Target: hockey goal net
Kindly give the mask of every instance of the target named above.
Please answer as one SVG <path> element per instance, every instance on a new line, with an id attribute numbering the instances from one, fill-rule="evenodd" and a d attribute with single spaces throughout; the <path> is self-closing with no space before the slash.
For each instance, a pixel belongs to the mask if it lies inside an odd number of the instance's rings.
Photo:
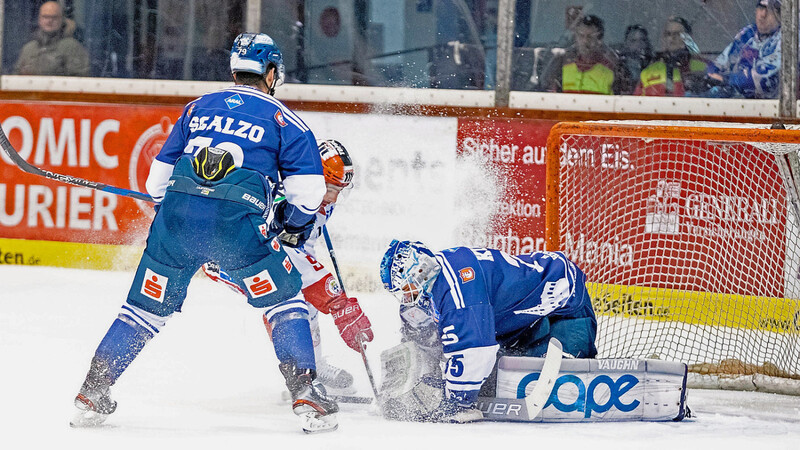
<path id="1" fill-rule="evenodd" d="M 682 361 L 689 364 L 693 386 L 768 391 L 800 395 L 800 205 L 798 201 L 800 130 L 782 130 L 716 124 L 712 126 L 593 122 L 585 123 L 558 123 L 548 138 L 546 230 L 547 249 L 563 251 L 585 271 L 598 319 L 598 347 L 601 357 L 657 358 Z"/>

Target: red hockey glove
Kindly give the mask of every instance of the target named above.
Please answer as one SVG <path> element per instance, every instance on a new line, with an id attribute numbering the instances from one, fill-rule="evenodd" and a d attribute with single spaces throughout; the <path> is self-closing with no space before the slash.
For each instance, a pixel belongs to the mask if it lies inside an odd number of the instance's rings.
<path id="1" fill-rule="evenodd" d="M 342 338 L 347 345 L 354 350 L 360 352 L 358 336 L 362 334 L 362 342 L 368 342 L 373 340 L 373 334 L 369 319 L 364 315 L 356 298 L 347 298 L 343 296 L 341 300 L 330 304 L 330 308 L 332 316 Z"/>

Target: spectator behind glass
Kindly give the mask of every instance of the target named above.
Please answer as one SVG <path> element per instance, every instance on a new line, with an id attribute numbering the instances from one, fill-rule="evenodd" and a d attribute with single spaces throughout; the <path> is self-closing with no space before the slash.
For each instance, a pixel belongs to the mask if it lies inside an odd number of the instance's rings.
<path id="1" fill-rule="evenodd" d="M 738 97 L 768 99 L 778 98 L 779 92 L 779 75 L 781 63 L 780 0 L 758 0 L 756 4 L 755 23 L 747 26 L 740 31 L 729 46 L 721 53 L 709 68 L 709 77 L 723 83 L 723 86 L 712 88 L 708 95 L 718 97 Z"/>
<path id="2" fill-rule="evenodd" d="M 40 7 L 38 19 L 38 27 L 33 34 L 33 39 L 24 45 L 16 64 L 14 73 L 22 75 L 50 75 L 73 76 L 89 76 L 89 59 L 88 52 L 73 36 L 76 26 L 74 21 L 63 18 L 61 5 L 55 1 L 48 1 Z"/>
<path id="3" fill-rule="evenodd" d="M 689 23 L 682 17 L 672 16 L 667 21 L 664 27 L 661 40 L 662 50 L 656 54 L 654 62 L 647 66 L 641 73 L 634 95 L 659 96 L 670 96 L 677 97 L 686 95 L 687 91 L 697 94 L 707 89 L 705 80 L 708 64 L 699 54 L 699 49 L 691 37 L 692 29 Z"/>
<path id="4" fill-rule="evenodd" d="M 627 27 L 625 33 L 624 41 L 619 53 L 620 64 L 626 69 L 630 77 L 631 82 L 624 86 L 620 86 L 621 94 L 631 94 L 634 90 L 636 83 L 640 76 L 642 70 L 649 65 L 653 58 L 652 48 L 647 30 L 639 24 L 635 24 Z"/>
<path id="5" fill-rule="evenodd" d="M 615 53 L 603 43 L 604 27 L 601 19 L 593 15 L 589 15 L 582 18 L 575 28 L 575 44 L 566 50 L 563 54 L 557 55 L 550 61 L 543 74 L 543 85 L 546 90 L 553 92 L 602 94 L 610 95 L 620 92 L 620 86 L 630 82 L 626 70 L 621 66 Z"/>

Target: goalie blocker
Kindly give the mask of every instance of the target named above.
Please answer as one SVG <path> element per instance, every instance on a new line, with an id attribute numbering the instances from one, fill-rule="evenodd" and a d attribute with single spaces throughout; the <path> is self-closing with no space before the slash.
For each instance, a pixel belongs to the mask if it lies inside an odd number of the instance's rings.
<path id="1" fill-rule="evenodd" d="M 564 359 L 552 390 L 542 411 L 534 417 L 529 417 L 524 395 L 534 388 L 546 358 L 504 356 L 499 358 L 496 370 L 484 385 L 477 406 L 487 420 L 531 422 L 665 421 L 679 421 L 688 416 L 689 411 L 686 405 L 686 387 L 687 365 L 683 363 L 648 359 Z M 443 393 L 439 364 L 433 362 L 414 343 L 407 342 L 381 353 L 383 410 L 388 419 L 426 421 L 435 414 Z"/>

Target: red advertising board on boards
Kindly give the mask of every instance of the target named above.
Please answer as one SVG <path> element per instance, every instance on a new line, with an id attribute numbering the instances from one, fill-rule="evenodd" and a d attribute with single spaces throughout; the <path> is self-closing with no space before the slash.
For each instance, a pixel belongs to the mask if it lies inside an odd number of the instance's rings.
<path id="1" fill-rule="evenodd" d="M 547 136 L 555 121 L 535 120 L 492 120 L 460 119 L 457 134 L 457 152 L 459 156 L 479 155 L 488 170 L 492 170 L 502 185 L 500 198 L 496 202 L 496 212 L 493 227 L 488 231 L 488 235 L 474 240 L 484 246 L 500 249 L 512 254 L 519 254 L 545 249 L 544 240 L 546 178 L 545 160 Z"/>
<path id="2" fill-rule="evenodd" d="M 12 144 L 24 159 L 42 169 L 142 192 L 152 159 L 158 152 L 181 111 L 179 107 L 8 101 L 0 103 L 0 121 Z M 150 204 L 103 192 L 66 184 L 22 172 L 3 155 L 0 167 L 0 238 L 104 244 L 143 244 L 152 215 Z M 499 198 L 493 199 L 495 211 L 490 232 L 476 240 L 485 246 L 503 249 L 514 254 L 544 249 L 545 145 L 552 121 L 490 120 L 460 119 L 457 133 L 457 155 L 478 155 L 502 183 Z"/>
<path id="3" fill-rule="evenodd" d="M 0 121 L 11 143 L 28 162 L 43 169 L 142 192 L 151 161 L 158 152 L 174 122 L 181 113 L 180 107 L 137 106 L 40 102 L 0 102 Z M 152 216 L 152 207 L 146 203 L 87 188 L 69 185 L 22 172 L 3 153 L 0 162 L 0 237 L 6 238 L 106 244 L 142 244 Z"/>

